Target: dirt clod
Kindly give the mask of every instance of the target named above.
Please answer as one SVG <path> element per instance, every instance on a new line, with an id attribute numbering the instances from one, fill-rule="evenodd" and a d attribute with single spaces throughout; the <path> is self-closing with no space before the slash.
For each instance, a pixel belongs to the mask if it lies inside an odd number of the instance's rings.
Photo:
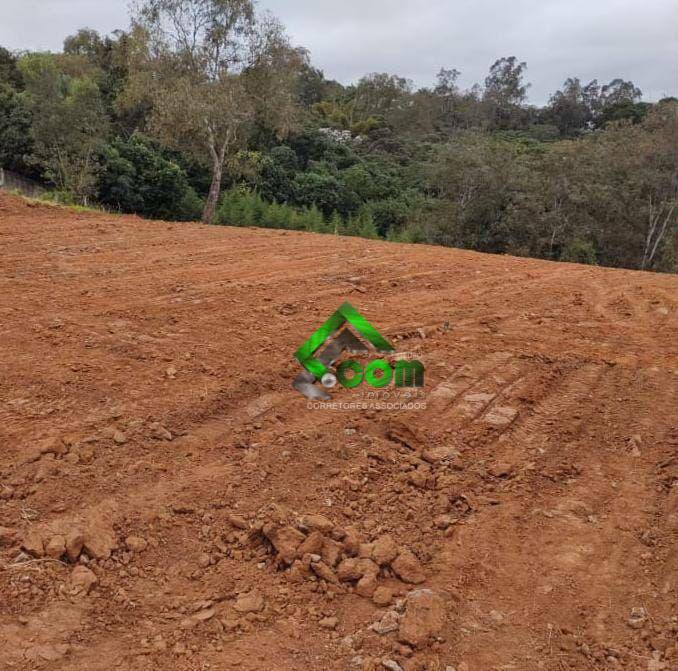
<path id="1" fill-rule="evenodd" d="M 334 617 L 327 617 L 319 620 L 319 625 L 323 628 L 327 629 L 332 630 L 336 629 L 338 622 L 338 618 Z"/>
<path id="2" fill-rule="evenodd" d="M 61 558 L 66 552 L 66 539 L 61 535 L 56 535 L 51 537 L 45 545 L 45 555 L 50 558 L 55 559 Z"/>
<path id="3" fill-rule="evenodd" d="M 71 563 L 75 563 L 79 557 L 83 549 L 85 540 L 84 533 L 78 529 L 70 530 L 65 538 L 65 549 L 67 558 Z"/>
<path id="4" fill-rule="evenodd" d="M 138 536 L 130 535 L 125 540 L 125 545 L 131 552 L 138 553 L 144 552 L 148 546 L 148 542 L 145 538 Z"/>
<path id="5" fill-rule="evenodd" d="M 422 647 L 434 636 L 438 635 L 444 627 L 446 619 L 446 609 L 443 599 L 430 590 L 421 589 L 410 593 L 407 598 L 405 612 L 398 629 L 398 639 L 402 642 L 417 647 Z"/>
<path id="6" fill-rule="evenodd" d="M 265 600 L 263 595 L 257 590 L 253 590 L 250 592 L 240 595 L 233 606 L 236 611 L 244 614 L 261 612 L 265 606 Z"/>
<path id="7" fill-rule="evenodd" d="M 87 595 L 98 583 L 98 579 L 95 573 L 85 566 L 79 565 L 72 570 L 69 581 L 71 593 Z"/>
<path id="8" fill-rule="evenodd" d="M 387 565 L 394 561 L 398 555 L 398 547 L 394 539 L 389 535 L 385 535 L 378 538 L 374 543 L 372 550 L 372 557 L 379 566 Z"/>
<path id="9" fill-rule="evenodd" d="M 303 533 L 291 526 L 278 527 L 274 525 L 270 525 L 264 528 L 264 533 L 270 541 L 277 552 L 279 559 L 287 564 L 291 564 L 294 560 L 297 554 L 297 550 L 305 538 Z"/>
<path id="10" fill-rule="evenodd" d="M 418 558 L 407 548 L 401 548 L 396 559 L 392 562 L 391 567 L 398 577 L 406 583 L 415 584 L 419 584 L 425 581 L 426 577 L 422 566 Z"/>
<path id="11" fill-rule="evenodd" d="M 35 530 L 30 530 L 23 539 L 21 547 L 30 555 L 37 558 L 42 558 L 45 554 L 44 542 L 40 533 Z"/>

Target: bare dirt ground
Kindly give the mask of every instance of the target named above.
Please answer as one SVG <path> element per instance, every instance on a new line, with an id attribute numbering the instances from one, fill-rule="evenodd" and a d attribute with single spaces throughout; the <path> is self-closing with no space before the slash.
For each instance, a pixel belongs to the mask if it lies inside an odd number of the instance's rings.
<path id="1" fill-rule="evenodd" d="M 67 670 L 412 670 L 449 671 L 608 669 L 678 670 L 678 277 L 566 265 L 435 248 L 287 232 L 204 227 L 60 210 L 0 195 L 0 668 Z M 401 349 L 413 352 L 426 364 L 426 411 L 344 411 L 312 409 L 290 385 L 300 369 L 293 356 L 295 349 L 346 299 Z M 333 390 L 335 399 L 351 399 L 355 391 Z"/>

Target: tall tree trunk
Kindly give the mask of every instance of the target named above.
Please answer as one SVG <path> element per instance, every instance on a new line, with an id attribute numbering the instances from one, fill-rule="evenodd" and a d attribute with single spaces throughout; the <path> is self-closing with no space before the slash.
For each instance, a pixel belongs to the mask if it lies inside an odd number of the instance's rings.
<path id="1" fill-rule="evenodd" d="M 213 175 L 211 184 L 202 217 L 203 224 L 212 224 L 215 216 L 216 210 L 220 196 L 223 166 L 223 160 L 218 156 L 213 159 Z"/>

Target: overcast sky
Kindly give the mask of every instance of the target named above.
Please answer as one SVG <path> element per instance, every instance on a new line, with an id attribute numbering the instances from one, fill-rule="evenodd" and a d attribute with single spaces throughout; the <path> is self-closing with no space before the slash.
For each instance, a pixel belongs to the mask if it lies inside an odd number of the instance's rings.
<path id="1" fill-rule="evenodd" d="M 418 85 L 430 85 L 441 66 L 462 70 L 462 84 L 468 86 L 483 81 L 490 64 L 498 57 L 512 55 L 528 62 L 531 101 L 543 104 L 569 75 L 606 82 L 618 76 L 633 80 L 644 92 L 647 101 L 678 94 L 678 0 L 433 0 L 260 0 L 260 8 L 269 9 L 283 20 L 295 42 L 310 49 L 314 64 L 324 69 L 326 76 L 347 83 L 369 72 L 390 72 L 411 78 Z M 13 49 L 60 49 L 64 37 L 87 25 L 104 33 L 127 26 L 127 0 L 0 0 L 0 45 Z"/>

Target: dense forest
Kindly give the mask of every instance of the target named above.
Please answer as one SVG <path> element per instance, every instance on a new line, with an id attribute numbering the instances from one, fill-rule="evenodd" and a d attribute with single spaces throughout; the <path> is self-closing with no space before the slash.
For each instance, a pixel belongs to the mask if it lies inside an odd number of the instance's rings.
<path id="1" fill-rule="evenodd" d="M 282 25 L 270 15 L 257 13 L 249 0 L 147 0 L 135 12 L 130 29 L 103 36 L 86 28 L 65 39 L 62 53 L 12 53 L 0 47 L 0 166 L 46 183 L 53 199 L 157 218 L 229 225 L 274 227 L 440 245 L 582 263 L 678 272 L 678 100 L 671 97 L 654 104 L 642 102 L 642 93 L 631 81 L 583 82 L 574 75 L 541 107 L 528 104 L 527 64 L 510 55 L 491 64 L 485 81 L 465 91 L 458 84 L 460 73 L 452 67 L 431 73 L 432 84 L 424 89 L 395 74 L 373 73 L 348 86 L 328 79 L 312 63 L 307 51 L 291 44 Z"/>

